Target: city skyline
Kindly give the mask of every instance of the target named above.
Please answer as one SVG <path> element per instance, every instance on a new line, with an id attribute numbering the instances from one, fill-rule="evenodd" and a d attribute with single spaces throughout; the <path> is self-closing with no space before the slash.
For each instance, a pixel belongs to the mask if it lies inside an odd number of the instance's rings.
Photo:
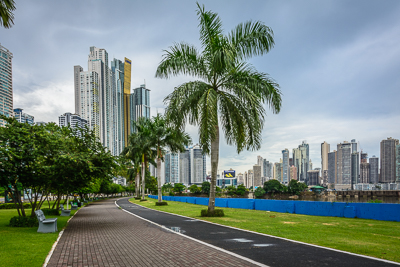
<path id="1" fill-rule="evenodd" d="M 235 153 L 235 148 L 227 146 L 221 137 L 219 171 L 235 169 L 237 173 L 252 169 L 258 155 L 271 162 L 278 162 L 283 150 L 296 148 L 305 139 L 309 145 L 310 154 L 314 167 L 321 167 L 321 143 L 325 141 L 331 145 L 331 150 L 339 143 L 355 138 L 360 144 L 360 148 L 370 156 L 380 156 L 380 141 L 388 137 L 399 138 L 400 126 L 395 122 L 400 120 L 400 106 L 397 102 L 400 96 L 400 79 L 398 75 L 400 51 L 398 47 L 400 36 L 400 3 L 396 1 L 351 1 L 311 1 L 304 3 L 255 1 L 243 8 L 244 2 L 238 1 L 233 4 L 226 2 L 203 1 L 207 10 L 211 10 L 220 14 L 226 33 L 239 23 L 250 19 L 262 21 L 274 30 L 276 44 L 269 54 L 255 58 L 250 61 L 259 71 L 266 72 L 280 84 L 283 95 L 282 112 L 275 116 L 268 110 L 263 133 L 263 144 L 259 151 Z M 35 121 L 58 121 L 58 115 L 74 111 L 74 83 L 72 67 L 76 65 L 87 66 L 88 47 L 93 46 L 104 48 L 110 53 L 109 57 L 121 59 L 128 57 L 132 62 L 132 73 L 131 90 L 144 83 L 152 90 L 151 115 L 164 110 L 163 99 L 178 85 L 192 78 L 184 77 L 163 80 L 154 78 L 156 67 L 161 60 L 162 52 L 175 42 L 184 41 L 199 47 L 195 2 L 179 1 L 149 3 L 123 2 L 123 6 L 105 2 L 93 9 L 93 3 L 88 2 L 80 3 L 79 8 L 72 2 L 59 3 L 51 1 L 36 3 L 22 1 L 17 4 L 15 24 L 11 29 L 0 28 L 0 43 L 13 54 L 14 108 L 18 107 L 35 117 Z M 197 127 L 188 127 L 194 143 L 198 143 Z M 112 12 L 119 12 L 120 20 L 107 19 Z M 38 20 L 28 19 L 33 9 L 37 13 Z"/>

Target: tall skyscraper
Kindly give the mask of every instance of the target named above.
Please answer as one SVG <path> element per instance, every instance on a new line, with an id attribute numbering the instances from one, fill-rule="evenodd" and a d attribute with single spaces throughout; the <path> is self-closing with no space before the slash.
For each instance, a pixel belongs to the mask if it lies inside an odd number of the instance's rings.
<path id="1" fill-rule="evenodd" d="M 4 47 L 0 44 L 0 114 L 10 118 L 13 114 L 13 89 L 12 68 L 12 62 L 13 54 L 9 50 Z M 5 122 L 0 118 L 0 127 L 4 126 Z"/>
<path id="2" fill-rule="evenodd" d="M 351 142 L 351 153 L 358 152 L 358 145 L 356 141 L 356 139 L 352 139 Z"/>
<path id="3" fill-rule="evenodd" d="M 261 170 L 261 166 L 259 165 L 254 165 L 253 168 L 253 179 L 254 183 L 253 186 L 257 186 L 258 187 L 262 186 Z"/>
<path id="4" fill-rule="evenodd" d="M 206 156 L 204 155 L 202 150 L 199 145 L 196 144 L 196 145 L 191 148 L 190 151 L 190 157 L 191 165 L 190 163 L 191 171 L 191 179 L 190 183 L 193 184 L 200 184 L 205 181 L 206 177 Z"/>
<path id="5" fill-rule="evenodd" d="M 185 152 L 183 152 L 179 153 L 179 182 L 185 184 L 187 187 L 190 183 L 191 185 L 191 168 L 190 151 L 188 147 Z"/>
<path id="6" fill-rule="evenodd" d="M 17 108 L 13 110 L 14 112 L 14 118 L 17 119 L 18 122 L 23 123 L 27 123 L 31 125 L 34 125 L 34 116 L 30 115 L 21 111 L 24 109 L 18 108 Z"/>
<path id="7" fill-rule="evenodd" d="M 379 158 L 374 155 L 370 159 L 369 157 L 370 171 L 370 183 L 373 184 L 377 184 L 379 181 Z"/>
<path id="8" fill-rule="evenodd" d="M 325 140 L 322 144 L 321 142 L 321 169 L 323 174 L 325 170 L 328 170 L 328 154 L 330 151 L 330 144 L 328 144 Z"/>
<path id="9" fill-rule="evenodd" d="M 353 152 L 351 155 L 351 179 L 352 189 L 355 189 L 355 184 L 358 184 L 359 182 L 359 168 L 360 164 L 359 159 L 359 152 Z"/>
<path id="10" fill-rule="evenodd" d="M 261 166 L 261 177 L 264 177 L 263 172 L 264 168 L 263 164 L 264 166 L 264 161 L 262 157 L 261 156 L 257 156 L 257 164 L 255 164 Z"/>
<path id="11" fill-rule="evenodd" d="M 396 178 L 396 165 L 395 167 L 396 159 L 396 146 L 399 145 L 399 140 L 390 137 L 385 140 L 382 140 L 380 144 L 381 159 L 381 163 L 380 182 L 385 183 L 391 183 L 395 182 Z"/>
<path id="12" fill-rule="evenodd" d="M 114 58 L 111 64 L 112 85 L 113 99 L 112 103 L 114 112 L 113 113 L 113 121 L 115 126 L 113 128 L 114 143 L 113 145 L 116 156 L 120 154 L 125 146 L 125 139 L 124 126 L 125 122 L 124 118 L 124 98 L 125 72 L 124 63 L 120 60 Z"/>
<path id="13" fill-rule="evenodd" d="M 133 117 L 131 104 L 133 99 L 131 96 L 131 60 L 130 60 L 126 58 L 124 60 L 124 71 L 123 96 L 124 124 L 124 139 L 125 147 L 128 143 L 128 141 L 129 135 L 133 132 L 132 129 L 131 122 Z"/>
<path id="14" fill-rule="evenodd" d="M 351 185 L 351 160 L 352 148 L 351 143 L 344 141 L 344 143 L 341 143 L 337 145 L 337 184 L 347 185 Z"/>
<path id="15" fill-rule="evenodd" d="M 295 149 L 293 149 L 293 157 L 294 165 L 296 168 L 298 173 L 297 175 L 298 179 L 297 180 L 301 182 L 305 182 L 307 178 L 307 173 L 310 168 L 309 163 L 309 144 L 306 143 L 306 141 L 303 141 L 301 145 L 299 145 L 299 147 Z"/>
<path id="16" fill-rule="evenodd" d="M 74 89 L 75 107 L 75 114 L 81 115 L 81 82 L 80 73 L 83 72 L 83 68 L 81 66 L 77 65 L 75 66 L 74 67 Z"/>
<path id="17" fill-rule="evenodd" d="M 79 76 L 80 92 L 81 99 L 80 104 L 80 114 L 81 118 L 87 121 L 90 129 L 94 131 L 95 135 L 100 139 L 100 100 L 99 93 L 100 95 L 99 84 L 99 74 L 96 72 L 84 71 L 86 72 L 81 71 Z"/>
<path id="18" fill-rule="evenodd" d="M 400 144 L 399 144 L 397 145 L 396 146 L 396 183 L 400 183 Z"/>
<path id="19" fill-rule="evenodd" d="M 179 183 L 179 155 L 180 154 L 176 153 L 167 152 L 165 156 L 165 182 L 168 183 Z"/>
<path id="20" fill-rule="evenodd" d="M 245 185 L 244 176 L 244 174 L 240 173 L 237 175 L 237 184 L 240 185 L 240 184 Z"/>
<path id="21" fill-rule="evenodd" d="M 328 153 L 328 182 L 329 184 L 333 184 L 337 183 L 337 153 L 335 149 L 333 152 Z"/>
<path id="22" fill-rule="evenodd" d="M 133 106 L 134 104 L 135 115 L 134 119 L 135 121 L 140 117 L 150 118 L 150 90 L 146 88 L 147 87 L 143 84 L 139 87 L 134 89 L 133 91 L 134 97 L 134 101 Z"/>
<path id="23" fill-rule="evenodd" d="M 289 151 L 286 147 L 285 150 L 282 150 L 282 183 L 284 184 L 288 184 L 290 179 L 289 178 Z"/>
<path id="24" fill-rule="evenodd" d="M 308 181 L 307 185 L 310 186 L 314 186 L 319 185 L 319 176 L 320 170 L 309 170 L 308 173 Z"/>
<path id="25" fill-rule="evenodd" d="M 360 165 L 360 183 L 370 183 L 370 163 L 364 162 L 363 161 Z"/>

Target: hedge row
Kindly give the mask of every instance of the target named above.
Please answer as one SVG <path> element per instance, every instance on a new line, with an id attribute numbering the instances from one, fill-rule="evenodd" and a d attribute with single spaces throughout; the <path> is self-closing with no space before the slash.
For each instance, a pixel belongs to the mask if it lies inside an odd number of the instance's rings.
<path id="1" fill-rule="evenodd" d="M 17 207 L 17 205 L 13 203 L 3 203 L 1 204 L 0 205 L 0 209 L 16 209 Z M 31 204 L 29 203 L 25 203 L 23 204 L 24 208 L 31 208 Z"/>

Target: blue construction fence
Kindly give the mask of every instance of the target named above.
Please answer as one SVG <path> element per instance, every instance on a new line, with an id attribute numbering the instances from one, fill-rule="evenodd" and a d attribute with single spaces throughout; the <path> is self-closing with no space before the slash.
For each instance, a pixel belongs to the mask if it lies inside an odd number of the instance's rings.
<path id="1" fill-rule="evenodd" d="M 253 199 L 233 198 L 216 198 L 215 203 L 216 207 L 272 211 L 277 212 L 298 214 L 320 216 L 329 216 L 336 217 L 357 218 L 390 221 L 400 221 L 400 204 L 372 203 L 357 203 L 335 202 L 307 201 L 279 200 Z M 175 201 L 207 206 L 209 199 L 207 198 L 197 197 L 163 196 L 163 200 L 168 201 Z M 149 195 L 150 198 L 157 199 L 159 196 Z"/>

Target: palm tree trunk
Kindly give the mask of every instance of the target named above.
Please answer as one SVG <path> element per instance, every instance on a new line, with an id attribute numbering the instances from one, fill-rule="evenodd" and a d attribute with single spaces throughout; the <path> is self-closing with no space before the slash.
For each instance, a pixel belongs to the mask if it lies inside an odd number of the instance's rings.
<path id="1" fill-rule="evenodd" d="M 162 197 L 161 180 L 161 159 L 159 156 L 157 159 L 157 174 L 158 190 L 158 202 L 162 202 Z"/>
<path id="2" fill-rule="evenodd" d="M 135 197 L 140 197 L 139 194 L 140 180 L 140 176 L 139 172 L 137 172 L 135 180 Z"/>
<path id="3" fill-rule="evenodd" d="M 211 179 L 210 192 L 208 208 L 208 213 L 213 213 L 215 208 L 215 201 L 216 185 L 218 168 L 219 152 L 219 128 L 217 124 L 216 129 L 216 134 L 215 139 L 211 141 Z"/>
<path id="4" fill-rule="evenodd" d="M 142 200 L 145 200 L 145 163 L 144 156 L 143 154 L 142 165 Z"/>

